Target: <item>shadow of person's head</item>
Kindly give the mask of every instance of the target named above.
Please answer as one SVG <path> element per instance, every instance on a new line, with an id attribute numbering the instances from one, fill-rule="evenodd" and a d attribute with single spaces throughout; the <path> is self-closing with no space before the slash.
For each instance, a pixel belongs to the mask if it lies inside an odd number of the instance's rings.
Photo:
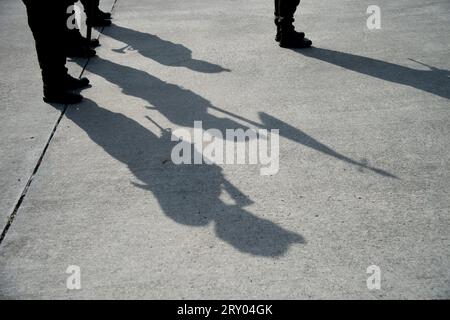
<path id="1" fill-rule="evenodd" d="M 211 73 L 230 72 L 231 70 L 224 68 L 220 65 L 192 58 L 192 51 L 188 48 L 180 44 L 169 41 L 152 34 L 142 32 L 114 24 L 106 30 L 105 34 L 110 37 L 126 44 L 127 46 L 112 50 L 119 53 L 124 53 L 128 50 L 136 50 L 142 55 L 163 65 L 173 67 L 182 67 L 187 68 L 193 71 L 204 73 Z"/>

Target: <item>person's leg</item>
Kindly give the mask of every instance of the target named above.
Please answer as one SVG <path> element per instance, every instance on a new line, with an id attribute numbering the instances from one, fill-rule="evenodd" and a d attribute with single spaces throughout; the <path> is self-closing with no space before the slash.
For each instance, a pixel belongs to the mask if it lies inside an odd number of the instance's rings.
<path id="1" fill-rule="evenodd" d="M 67 28 L 67 47 L 69 51 L 67 55 L 71 57 L 86 57 L 84 58 L 95 56 L 96 53 L 95 50 L 89 49 L 96 47 L 100 45 L 98 39 L 92 39 L 88 40 L 82 36 L 79 29 L 75 27 L 74 29 Z M 75 11 L 70 12 L 66 12 L 66 19 L 70 20 L 75 13 Z M 68 7 L 74 5 L 76 2 L 76 0 L 68 0 Z"/>
<path id="2" fill-rule="evenodd" d="M 290 24 L 287 24 L 287 29 L 291 29 L 294 30 L 293 25 L 295 12 L 300 0 L 292 2 L 291 7 L 285 8 L 286 4 L 283 4 L 290 0 L 285 1 L 281 0 L 274 0 L 275 2 L 274 20 L 277 30 L 275 40 L 280 43 L 281 37 L 281 25 L 280 20 L 285 22 L 291 20 Z M 299 37 L 303 37 L 306 35 L 302 32 L 298 32 Z M 284 17 L 291 17 L 291 19 L 287 19 Z M 283 15 L 279 14 L 283 11 Z"/>
<path id="3" fill-rule="evenodd" d="M 294 23 L 294 16 L 297 8 L 300 2 L 300 0 L 276 0 L 276 16 L 278 16 L 278 23 L 281 27 L 285 28 L 286 31 L 290 30 L 294 30 L 293 21 Z"/>
<path id="4" fill-rule="evenodd" d="M 296 10 L 301 0 L 275 0 L 275 23 L 277 27 L 277 32 L 276 41 L 280 42 L 280 46 L 284 47 L 297 48 L 302 48 L 311 46 L 312 43 L 309 39 L 305 38 L 305 34 L 302 32 L 296 32 L 293 24 L 295 20 L 294 17 Z"/>
<path id="5" fill-rule="evenodd" d="M 277 30 L 277 31 L 275 39 L 278 43 L 280 40 L 280 33 L 279 16 L 280 18 L 279 9 L 279 4 L 280 0 L 274 0 L 274 20 Z"/>
<path id="6" fill-rule="evenodd" d="M 53 6 L 47 1 L 39 2 L 32 0 L 24 0 L 27 9 L 28 23 L 33 35 L 35 42 L 39 64 L 42 72 L 42 76 L 44 83 L 49 83 L 62 76 L 67 73 L 67 69 L 65 67 L 66 59 L 62 51 L 56 45 L 52 36 L 53 34 L 57 37 L 63 35 L 58 35 L 58 28 L 53 28 L 51 23 L 47 17 L 51 17 L 55 11 Z"/>
<path id="7" fill-rule="evenodd" d="M 274 10 L 275 24 L 278 28 L 279 22 L 278 24 L 279 14 L 279 4 L 280 0 L 274 0 Z"/>
<path id="8" fill-rule="evenodd" d="M 66 25 L 65 14 L 66 8 L 63 2 L 54 2 L 50 0 L 41 1 L 31 0 L 23 0 L 27 8 L 28 22 L 34 38 L 35 42 L 38 59 L 42 75 L 44 96 L 44 100 L 49 102 L 76 103 L 81 101 L 81 96 L 66 92 L 68 88 L 66 80 L 69 76 L 65 67 L 66 59 L 64 52 L 64 46 L 54 41 L 55 37 L 58 39 L 64 39 Z"/>
<path id="9" fill-rule="evenodd" d="M 89 23 L 93 26 L 98 27 L 102 27 L 111 25 L 111 15 L 110 13 L 106 13 L 100 10 L 99 6 L 100 2 L 100 0 L 80 0 L 84 7 L 85 12 Z M 92 6 L 93 10 L 92 11 L 88 10 L 89 6 Z"/>
<path id="10" fill-rule="evenodd" d="M 82 36 L 78 28 L 75 26 L 68 25 L 65 31 L 64 41 L 63 42 L 64 46 L 64 50 L 66 57 L 72 57 L 90 58 L 96 55 L 96 51 L 91 48 L 99 45 L 98 40 L 94 41 L 90 41 Z M 70 21 L 75 13 L 75 9 L 71 11 L 66 9 L 65 18 L 66 16 L 66 21 Z M 66 0 L 67 4 L 67 7 L 73 6 L 76 1 L 74 0 Z"/>

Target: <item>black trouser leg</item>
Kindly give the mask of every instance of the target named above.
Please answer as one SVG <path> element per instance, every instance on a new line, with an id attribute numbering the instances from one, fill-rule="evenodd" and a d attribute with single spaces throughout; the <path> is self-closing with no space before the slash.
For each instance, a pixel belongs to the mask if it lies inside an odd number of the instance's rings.
<path id="1" fill-rule="evenodd" d="M 88 7 L 91 6 L 89 5 L 93 6 L 94 10 L 94 12 L 99 9 L 100 0 L 81 0 L 82 5 L 83 3 L 84 10 L 87 16 L 89 13 Z M 88 18 L 90 18 L 89 15 Z"/>
<path id="2" fill-rule="evenodd" d="M 293 30 L 294 28 L 293 24 L 294 20 L 294 15 L 299 4 L 301 0 L 275 0 L 275 23 L 278 27 L 286 29 Z"/>
<path id="3" fill-rule="evenodd" d="M 35 39 L 36 49 L 39 63 L 42 73 L 42 77 L 44 85 L 44 89 L 49 86 L 57 86 L 66 75 L 68 70 L 65 67 L 66 59 L 63 47 L 60 43 L 54 41 L 57 39 L 64 39 L 66 24 L 66 17 L 65 13 L 67 9 L 63 1 L 58 1 L 44 0 L 40 1 L 32 0 L 23 0 L 27 9 L 28 23 Z"/>

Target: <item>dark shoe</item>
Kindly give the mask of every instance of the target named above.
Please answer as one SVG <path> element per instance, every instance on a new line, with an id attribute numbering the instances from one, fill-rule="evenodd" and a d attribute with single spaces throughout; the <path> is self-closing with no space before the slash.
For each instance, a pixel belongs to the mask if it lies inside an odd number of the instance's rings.
<path id="1" fill-rule="evenodd" d="M 280 40 L 279 43 L 280 47 L 287 48 L 307 48 L 312 46 L 312 41 L 307 38 L 303 35 L 303 36 L 299 33 L 295 31 L 292 31 L 288 32 L 284 32 L 286 33 L 281 32 Z"/>
<path id="2" fill-rule="evenodd" d="M 278 27 L 277 33 L 275 39 L 276 42 L 280 42 L 281 40 L 281 31 Z M 303 32 L 298 32 L 294 30 L 293 32 L 297 33 L 297 35 L 299 38 L 303 38 L 305 37 L 305 33 Z"/>
<path id="3" fill-rule="evenodd" d="M 66 56 L 68 57 L 91 58 L 95 56 L 96 55 L 96 51 L 95 50 L 84 45 L 77 44 L 71 44 L 71 46 L 67 48 L 66 49 Z"/>
<path id="4" fill-rule="evenodd" d="M 83 98 L 81 95 L 61 90 L 52 91 L 46 90 L 46 91 L 43 98 L 44 102 L 49 103 L 70 104 L 77 104 L 81 102 Z"/>
<path id="5" fill-rule="evenodd" d="M 112 24 L 111 20 L 107 19 L 104 19 L 96 16 L 92 19 L 88 18 L 86 22 L 89 26 L 90 23 L 93 27 L 106 27 L 111 25 Z"/>
<path id="6" fill-rule="evenodd" d="M 90 82 L 87 78 L 83 78 L 79 79 L 73 77 L 69 75 L 66 75 L 65 80 L 64 78 L 63 88 L 67 90 L 75 90 L 82 89 L 90 86 Z"/>
<path id="7" fill-rule="evenodd" d="M 104 12 L 99 9 L 97 10 L 96 11 L 95 16 L 98 18 L 102 19 L 107 20 L 112 18 L 111 13 Z"/>

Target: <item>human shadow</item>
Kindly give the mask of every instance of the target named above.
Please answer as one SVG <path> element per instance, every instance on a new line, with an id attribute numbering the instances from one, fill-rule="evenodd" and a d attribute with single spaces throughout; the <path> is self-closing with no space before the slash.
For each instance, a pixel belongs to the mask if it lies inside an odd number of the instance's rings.
<path id="1" fill-rule="evenodd" d="M 293 50 L 302 55 L 329 63 L 356 72 L 387 81 L 409 86 L 450 100 L 450 70 L 439 69 L 411 59 L 419 64 L 426 66 L 429 70 L 419 70 L 367 57 L 327 49 L 313 47 L 307 50 Z"/>
<path id="2" fill-rule="evenodd" d="M 232 119 L 236 119 L 245 122 L 252 126 L 269 130 L 279 128 L 281 136 L 330 156 L 359 167 L 367 169 L 382 176 L 394 178 L 395 176 L 384 170 L 372 167 L 365 161 L 356 161 L 335 151 L 298 129 L 264 113 L 259 113 L 263 123 L 256 122 L 215 106 L 208 100 L 189 90 L 161 80 L 143 71 L 109 61 L 98 57 L 87 65 L 87 70 L 100 76 L 112 83 L 120 87 L 124 94 L 142 99 L 151 104 L 148 108 L 159 112 L 175 125 L 189 128 L 194 126 L 194 121 L 202 121 L 204 130 L 211 129 L 217 129 L 223 132 L 228 129 L 248 129 L 248 127 Z M 220 117 L 210 114 L 210 110 L 219 111 L 227 117 Z"/>
<path id="3" fill-rule="evenodd" d="M 112 26 L 105 31 L 105 35 L 121 42 L 126 43 L 126 47 L 112 50 L 119 53 L 125 53 L 126 50 L 137 50 L 140 54 L 161 64 L 166 66 L 177 67 L 184 67 L 194 71 L 205 73 L 211 73 L 230 72 L 230 70 L 222 67 L 219 65 L 192 58 L 192 51 L 183 45 L 162 39 L 158 36 L 142 32 L 113 24 Z"/>
<path id="4" fill-rule="evenodd" d="M 69 108 L 65 115 L 87 133 L 90 138 L 111 156 L 127 166 L 137 181 L 131 182 L 136 186 L 152 192 L 166 215 L 179 224 L 195 227 L 205 227 L 213 223 L 216 236 L 241 252 L 258 256 L 273 257 L 283 256 L 292 244 L 306 243 L 302 236 L 287 230 L 268 220 L 257 217 L 244 207 L 254 203 L 236 187 L 225 178 L 221 168 L 215 164 L 191 165 L 176 165 L 170 160 L 172 150 L 176 143 L 171 141 L 171 131 L 163 130 L 157 135 L 136 121 L 122 114 L 112 112 L 99 106 L 87 98 L 84 103 L 77 109 Z M 223 192 L 228 193 L 233 203 L 226 203 L 220 199 Z M 195 157 L 195 148 L 189 142 L 180 142 L 192 147 L 193 153 L 191 157 Z"/>
<path id="5" fill-rule="evenodd" d="M 227 117 L 221 117 L 208 113 L 212 106 L 211 102 L 190 90 L 181 87 L 161 80 L 144 71 L 121 65 L 99 57 L 91 61 L 86 68 L 89 72 L 95 73 L 110 82 L 120 87 L 124 94 L 142 99 L 148 103 L 147 109 L 156 111 L 162 114 L 174 124 L 181 127 L 193 127 L 195 121 L 202 121 L 203 130 L 213 129 L 217 129 L 224 133 L 226 129 L 249 129 L 246 126 Z"/>

